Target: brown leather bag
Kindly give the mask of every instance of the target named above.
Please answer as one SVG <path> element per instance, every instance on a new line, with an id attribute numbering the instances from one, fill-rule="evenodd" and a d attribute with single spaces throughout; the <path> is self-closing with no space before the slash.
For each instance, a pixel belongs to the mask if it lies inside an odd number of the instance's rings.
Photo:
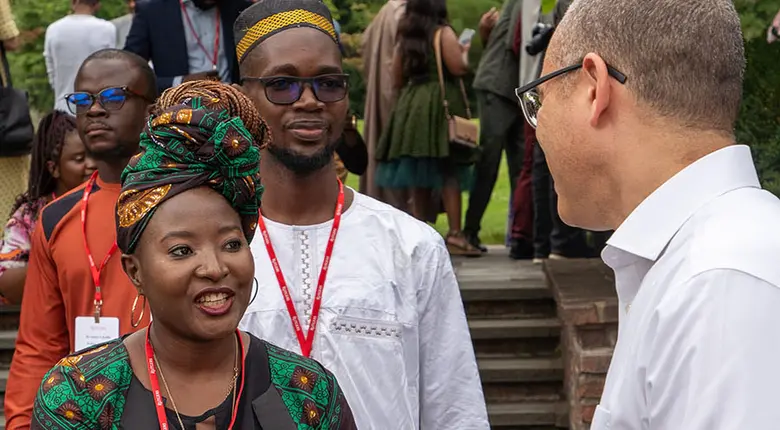
<path id="1" fill-rule="evenodd" d="M 466 108 L 466 118 L 450 114 L 448 100 L 447 102 L 444 80 L 441 47 L 442 47 L 441 36 L 443 27 L 436 30 L 434 37 L 434 50 L 437 64 L 438 76 L 442 98 L 442 103 L 444 108 L 448 126 L 448 136 L 451 144 L 460 145 L 472 148 L 477 148 L 477 141 L 479 132 L 479 128 L 472 120 L 472 116 L 464 84 L 462 79 L 458 78 L 460 89 Z"/>

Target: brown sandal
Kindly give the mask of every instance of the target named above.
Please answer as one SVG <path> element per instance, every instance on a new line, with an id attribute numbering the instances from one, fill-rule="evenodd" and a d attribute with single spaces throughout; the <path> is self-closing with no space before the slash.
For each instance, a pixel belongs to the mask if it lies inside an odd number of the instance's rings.
<path id="1" fill-rule="evenodd" d="M 451 256 L 480 257 L 482 256 L 482 252 L 468 242 L 462 233 L 453 234 L 451 233 L 446 236 L 445 242 L 447 246 L 447 249 Z"/>

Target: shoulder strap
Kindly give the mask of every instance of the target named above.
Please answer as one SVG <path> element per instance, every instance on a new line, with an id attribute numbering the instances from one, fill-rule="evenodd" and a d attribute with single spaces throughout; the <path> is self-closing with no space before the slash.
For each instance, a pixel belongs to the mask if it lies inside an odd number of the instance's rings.
<path id="1" fill-rule="evenodd" d="M 4 45 L 2 41 L 0 41 L 0 87 L 6 87 L 11 88 L 12 84 L 10 76 L 10 69 L 7 58 L 6 51 Z"/>
<path id="2" fill-rule="evenodd" d="M 441 38 L 443 27 L 439 27 L 434 34 L 433 46 L 436 60 L 438 79 L 440 87 L 442 102 L 445 111 L 445 115 L 448 119 L 450 116 L 448 102 L 446 98 L 446 92 L 443 74 L 443 65 L 441 49 L 442 45 Z"/>
<path id="3" fill-rule="evenodd" d="M 434 41 L 433 43 L 437 66 L 438 78 L 440 86 L 443 106 L 444 106 L 445 114 L 447 118 L 451 117 L 449 110 L 449 105 L 446 96 L 443 72 L 442 47 L 442 32 L 444 27 L 439 27 L 434 34 Z M 462 78 L 458 78 L 461 94 L 465 105 L 467 118 L 471 119 L 472 115 L 468 98 Z"/>

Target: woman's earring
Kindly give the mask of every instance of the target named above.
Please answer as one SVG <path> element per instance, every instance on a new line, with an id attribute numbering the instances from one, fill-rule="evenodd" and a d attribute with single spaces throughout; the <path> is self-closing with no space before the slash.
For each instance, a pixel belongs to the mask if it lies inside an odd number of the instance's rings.
<path id="1" fill-rule="evenodd" d="M 251 300 L 250 300 L 249 304 L 253 303 L 256 298 L 259 291 L 259 283 L 257 279 L 255 277 L 254 280 L 254 293 Z"/>
<path id="2" fill-rule="evenodd" d="M 134 300 L 132 305 L 130 317 L 130 323 L 133 328 L 137 328 L 140 324 L 143 318 L 145 310 L 147 300 L 145 295 L 139 293 Z M 143 302 L 140 314 L 137 321 L 134 318 L 139 297 L 143 297 Z"/>

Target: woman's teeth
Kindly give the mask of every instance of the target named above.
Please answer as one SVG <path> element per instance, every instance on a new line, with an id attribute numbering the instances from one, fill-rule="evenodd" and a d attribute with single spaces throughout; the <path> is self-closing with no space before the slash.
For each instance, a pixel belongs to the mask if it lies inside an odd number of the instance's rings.
<path id="1" fill-rule="evenodd" d="M 198 299 L 196 303 L 203 304 L 210 306 L 218 306 L 223 305 L 227 300 L 229 296 L 225 293 L 211 293 L 203 296 Z"/>

